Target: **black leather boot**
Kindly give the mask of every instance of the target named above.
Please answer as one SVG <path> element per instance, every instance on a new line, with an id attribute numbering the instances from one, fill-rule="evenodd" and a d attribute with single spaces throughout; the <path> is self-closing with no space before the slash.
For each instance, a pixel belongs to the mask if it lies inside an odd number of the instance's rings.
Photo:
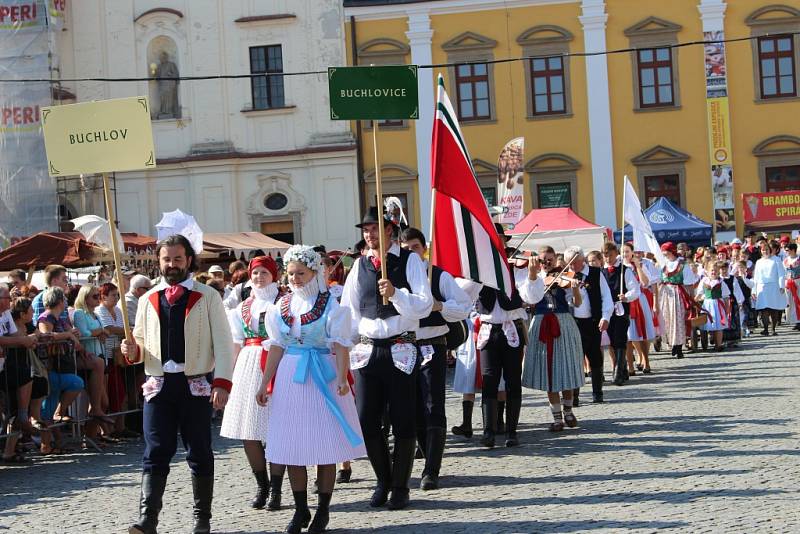
<path id="1" fill-rule="evenodd" d="M 409 503 L 409 483 L 413 467 L 415 447 L 415 438 L 395 438 L 392 465 L 391 488 L 391 494 L 388 504 L 388 508 L 392 510 L 399 510 L 407 507 Z"/>
<path id="2" fill-rule="evenodd" d="M 267 509 L 271 511 L 281 510 L 282 488 L 283 475 L 272 474 L 272 476 L 269 482 L 269 499 L 267 505 Z"/>
<path id="3" fill-rule="evenodd" d="M 620 386 L 624 385 L 625 379 L 625 370 L 627 370 L 627 362 L 625 358 L 625 349 L 614 348 L 615 356 L 615 362 L 614 377 L 613 381 L 615 385 Z"/>
<path id="4" fill-rule="evenodd" d="M 324 493 L 320 492 L 317 510 L 308 528 L 307 532 L 310 534 L 319 534 L 325 532 L 326 529 L 329 522 L 329 507 L 332 495 L 331 493 Z"/>
<path id="5" fill-rule="evenodd" d="M 128 529 L 129 534 L 157 534 L 158 517 L 163 503 L 163 495 L 165 488 L 167 479 L 167 475 L 159 475 L 152 473 L 143 473 L 142 478 L 140 500 L 140 516 L 138 521 Z"/>
<path id="6" fill-rule="evenodd" d="M 593 401 L 595 403 L 603 403 L 603 368 L 600 366 L 591 368 L 591 378 Z"/>
<path id="7" fill-rule="evenodd" d="M 257 490 L 255 495 L 251 502 L 251 507 L 257 509 L 261 509 L 265 506 L 269 493 L 269 479 L 266 469 L 262 471 L 252 471 L 257 482 Z"/>
<path id="8" fill-rule="evenodd" d="M 493 448 L 495 445 L 496 421 L 497 413 L 497 399 L 482 399 L 483 431 L 483 436 L 481 440 L 481 445 L 488 448 Z"/>
<path id="9" fill-rule="evenodd" d="M 504 420 L 505 413 L 506 409 L 506 401 L 499 401 L 498 399 L 497 404 L 496 434 L 506 434 L 506 424 Z"/>
<path id="10" fill-rule="evenodd" d="M 311 514 L 308 508 L 307 499 L 308 495 L 308 491 L 293 491 L 293 494 L 295 502 L 295 512 L 286 530 L 287 533 L 292 534 L 300 534 L 303 528 L 307 527 L 311 519 Z"/>
<path id="11" fill-rule="evenodd" d="M 384 505 L 387 501 L 392 478 L 392 466 L 387 443 L 382 434 L 377 437 L 369 438 L 365 438 L 365 447 L 371 464 L 377 479 L 377 484 L 370 501 L 370 507 L 379 507 Z"/>
<path id="12" fill-rule="evenodd" d="M 515 399 L 509 398 L 507 401 L 507 406 L 506 410 L 507 414 L 506 426 L 507 434 L 505 443 L 506 447 L 514 447 L 520 444 L 517 435 L 517 429 L 521 408 L 521 399 Z"/>
<path id="13" fill-rule="evenodd" d="M 474 404 L 474 401 L 462 401 L 462 413 L 463 421 L 461 425 L 452 427 L 451 431 L 453 434 L 463 436 L 467 438 L 471 438 L 473 434 L 472 421 L 472 416 Z"/>
<path id="14" fill-rule="evenodd" d="M 579 400 L 580 388 L 577 388 L 573 389 L 573 407 L 575 408 L 579 407 L 580 403 Z"/>
<path id="15" fill-rule="evenodd" d="M 211 530 L 210 524 L 213 495 L 214 476 L 202 476 L 192 475 L 192 485 L 194 500 L 194 507 L 193 511 L 194 519 L 194 523 L 193 534 L 210 534 Z"/>
<path id="16" fill-rule="evenodd" d="M 442 427 L 431 427 L 427 429 L 426 461 L 420 485 L 420 489 L 427 491 L 438 489 L 439 485 L 438 481 L 446 440 L 446 429 Z"/>

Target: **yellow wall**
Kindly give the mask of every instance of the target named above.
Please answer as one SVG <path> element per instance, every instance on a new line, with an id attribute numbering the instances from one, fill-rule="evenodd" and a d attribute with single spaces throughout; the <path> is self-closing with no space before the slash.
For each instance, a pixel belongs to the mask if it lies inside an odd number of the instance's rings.
<path id="1" fill-rule="evenodd" d="M 686 46 L 676 50 L 680 93 L 680 109 L 634 112 L 633 69 L 630 52 L 607 55 L 617 216 L 621 210 L 623 175 L 628 174 L 637 189 L 637 170 L 630 159 L 659 144 L 690 156 L 685 163 L 685 208 L 709 222 L 713 222 L 703 46 Z M 594 195 L 609 195 L 608 191 L 593 191 L 592 183 L 585 60 L 577 56 L 570 59 L 571 117 L 542 120 L 526 119 L 526 61 L 495 64 L 494 75 L 496 121 L 489 123 L 461 123 L 472 158 L 494 163 L 503 144 L 515 136 L 525 136 L 525 161 L 546 153 L 561 153 L 580 161 L 576 203 L 579 214 L 591 221 L 594 217 Z M 752 153 L 753 147 L 769 137 L 782 134 L 800 136 L 800 99 L 766 104 L 755 102 L 751 45 L 750 41 L 727 44 L 727 67 L 730 104 L 737 230 L 742 231 L 741 193 L 761 191 L 757 159 Z M 548 23 L 567 29 L 575 37 L 569 44 L 571 53 L 585 50 L 579 1 L 569 3 L 451 14 L 431 14 L 433 63 L 446 63 L 448 57 L 441 45 L 464 31 L 471 31 L 498 41 L 493 58 L 521 57 L 524 52 L 516 40 L 527 28 Z M 698 7 L 700 0 L 613 0 L 605 2 L 608 15 L 606 38 L 608 50 L 629 48 L 630 42 L 624 30 L 652 15 L 682 26 L 677 35 L 678 42 L 700 41 L 704 37 Z M 414 121 L 406 130 L 380 132 L 381 161 L 417 168 Z M 800 9 L 800 0 L 729 0 L 725 17 L 725 38 L 750 37 L 750 29 L 743 20 L 758 7 L 779 3 Z M 384 36 L 406 43 L 407 19 L 398 18 L 389 20 L 359 20 L 356 27 L 359 44 Z M 371 131 L 363 132 L 365 170 L 372 170 Z M 452 101 L 457 97 L 447 69 L 441 69 Z M 526 182 L 526 210 L 531 208 L 531 189 Z M 349 20 L 346 28 L 348 55 L 350 59 Z"/>

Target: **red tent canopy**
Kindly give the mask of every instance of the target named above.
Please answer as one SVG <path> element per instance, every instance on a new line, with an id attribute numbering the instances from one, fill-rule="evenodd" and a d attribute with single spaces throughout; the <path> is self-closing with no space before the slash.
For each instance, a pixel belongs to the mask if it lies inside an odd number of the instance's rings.
<path id="1" fill-rule="evenodd" d="M 51 233 L 41 232 L 20 241 L 0 252 L 0 271 L 6 271 L 19 268 L 26 269 L 31 267 L 42 268 L 50 264 L 60 264 L 69 268 L 86 267 L 103 260 L 106 255 L 104 249 L 86 241 L 80 232 L 58 232 Z M 123 233 L 123 239 L 126 249 L 143 250 L 149 246 L 155 246 L 155 242 L 152 238 L 134 233 Z"/>
<path id="2" fill-rule="evenodd" d="M 565 230 L 571 230 L 593 228 L 599 228 L 599 226 L 582 218 L 569 208 L 565 207 L 561 208 L 551 208 L 533 209 L 508 233 L 512 235 L 525 234 L 529 232 L 538 224 L 536 228 L 536 232 L 543 232 Z"/>

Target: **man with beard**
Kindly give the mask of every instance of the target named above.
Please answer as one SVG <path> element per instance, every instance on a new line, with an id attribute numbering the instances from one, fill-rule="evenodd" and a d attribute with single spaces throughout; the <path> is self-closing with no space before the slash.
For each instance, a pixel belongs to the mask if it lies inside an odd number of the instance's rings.
<path id="1" fill-rule="evenodd" d="M 419 327 L 419 321 L 431 314 L 433 299 L 424 266 L 419 256 L 391 241 L 396 225 L 385 216 L 384 237 L 388 249 L 385 258 L 380 257 L 378 211 L 373 207 L 358 225 L 366 242 L 368 252 L 357 259 L 344 285 L 340 306 L 351 308 L 352 323 L 361 340 L 350 352 L 351 367 L 356 378 L 356 402 L 367 453 L 377 479 L 377 485 L 369 505 L 377 508 L 387 503 L 392 510 L 405 508 L 409 502 L 409 483 L 415 454 L 417 381 L 420 367 L 415 332 Z M 382 430 L 382 419 L 387 407 L 394 435 L 394 458 L 390 459 L 388 445 Z M 381 276 L 381 261 L 386 261 L 387 279 Z"/>
<path id="2" fill-rule="evenodd" d="M 194 497 L 194 533 L 209 533 L 210 527 L 214 467 L 211 440 L 211 423 L 212 409 L 224 409 L 231 387 L 232 361 L 232 338 L 221 297 L 214 288 L 194 282 L 190 274 L 196 270 L 195 253 L 189 241 L 182 235 L 171 235 L 157 244 L 156 253 L 159 259 L 162 281 L 142 296 L 138 305 L 132 340 L 122 341 L 122 353 L 130 363 L 144 362 L 147 379 L 143 386 L 144 398 L 143 421 L 145 444 L 139 521 L 128 529 L 131 534 L 155 534 L 170 463 L 177 449 L 177 435 L 179 430 L 187 453 L 186 458 L 192 473 L 192 485 Z"/>

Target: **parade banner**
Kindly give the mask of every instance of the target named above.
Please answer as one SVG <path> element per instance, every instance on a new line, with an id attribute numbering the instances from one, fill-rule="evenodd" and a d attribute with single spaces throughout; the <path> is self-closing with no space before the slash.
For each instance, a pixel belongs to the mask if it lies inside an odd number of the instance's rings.
<path id="1" fill-rule="evenodd" d="M 724 31 L 704 32 L 705 48 L 705 61 L 708 132 L 711 167 L 712 202 L 714 213 L 714 229 L 717 240 L 730 240 L 734 238 L 736 229 L 731 144 L 730 116 L 727 92 L 726 58 L 725 51 Z"/>
<path id="2" fill-rule="evenodd" d="M 756 224 L 771 223 L 770 226 L 779 226 L 781 222 L 787 225 L 796 224 L 800 217 L 800 190 L 760 193 L 747 193 L 742 195 L 744 222 L 748 226 Z"/>
<path id="3" fill-rule="evenodd" d="M 514 226 L 524 217 L 524 137 L 518 137 L 506 143 L 498 158 L 498 178 L 497 193 L 498 205 L 504 210 L 496 217 L 497 222 L 503 225 L 509 230 L 513 230 Z"/>
<path id="4" fill-rule="evenodd" d="M 328 67 L 328 75 L 330 106 L 330 116 L 332 120 L 415 120 L 419 118 L 417 70 L 416 65 L 392 66 Z"/>
<path id="5" fill-rule="evenodd" d="M 156 167 L 148 98 L 143 96 L 60 106 L 44 107 L 41 111 L 43 129 L 48 162 L 48 171 L 51 176 L 58 176 L 147 169 Z"/>

